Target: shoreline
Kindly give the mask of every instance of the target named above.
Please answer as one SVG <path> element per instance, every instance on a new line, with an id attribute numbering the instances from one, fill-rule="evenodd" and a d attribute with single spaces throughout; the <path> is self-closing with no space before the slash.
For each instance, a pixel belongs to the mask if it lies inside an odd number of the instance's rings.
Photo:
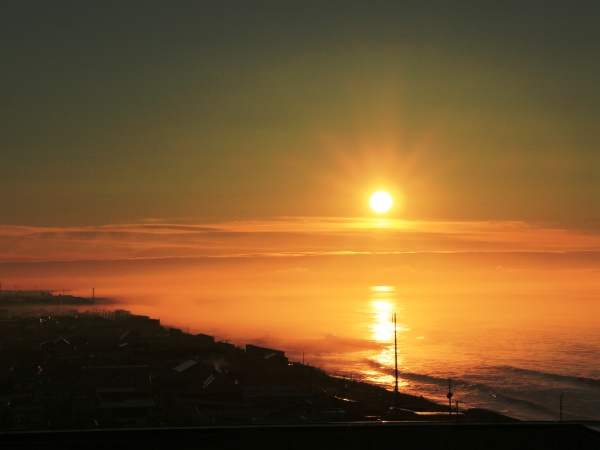
<path id="1" fill-rule="evenodd" d="M 400 392 L 396 393 L 378 385 L 329 374 L 320 368 L 296 362 L 288 362 L 284 350 L 264 349 L 279 353 L 285 360 L 285 380 L 291 384 L 300 392 L 311 394 L 323 394 L 341 402 L 348 401 L 360 404 L 365 416 L 394 420 L 409 420 L 515 422 L 519 420 L 503 414 L 480 408 L 469 408 L 458 412 L 453 409 L 451 414 L 448 406 L 422 396 L 417 396 Z M 90 307 L 96 304 L 93 300 L 78 297 L 48 294 L 45 290 L 38 293 L 11 294 L 3 293 L 0 304 L 18 309 L 22 308 L 29 314 L 33 313 L 32 308 L 40 307 L 38 315 L 49 312 L 45 308 L 56 308 L 60 310 L 66 307 L 72 308 L 68 317 L 73 318 L 74 308 Z M 171 345 L 179 346 L 191 342 L 199 335 L 214 341 L 213 337 L 200 334 L 195 336 L 173 327 L 160 325 L 158 320 L 143 316 L 138 316 L 124 310 L 114 310 L 107 317 L 123 326 L 128 326 L 134 329 L 142 325 L 126 320 L 137 318 L 143 318 L 142 322 L 149 321 L 153 327 L 158 326 L 167 334 L 166 338 L 172 341 Z M 246 353 L 242 348 L 226 342 L 214 342 L 214 348 L 230 354 L 234 365 L 240 365 L 240 355 L 235 352 L 240 350 Z M 97 312 L 77 311 L 78 315 L 100 316 Z M 143 332 L 142 327 L 137 333 Z M 5 320 L 9 314 L 4 314 Z"/>

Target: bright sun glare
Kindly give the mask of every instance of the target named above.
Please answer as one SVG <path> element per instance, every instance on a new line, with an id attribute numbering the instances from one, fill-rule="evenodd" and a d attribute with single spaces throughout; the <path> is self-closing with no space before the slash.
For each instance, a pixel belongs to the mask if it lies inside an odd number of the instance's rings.
<path id="1" fill-rule="evenodd" d="M 370 199 L 370 203 L 371 207 L 374 211 L 378 213 L 382 213 L 386 212 L 391 208 L 393 201 L 391 196 L 386 192 L 382 191 L 378 191 L 373 194 Z"/>

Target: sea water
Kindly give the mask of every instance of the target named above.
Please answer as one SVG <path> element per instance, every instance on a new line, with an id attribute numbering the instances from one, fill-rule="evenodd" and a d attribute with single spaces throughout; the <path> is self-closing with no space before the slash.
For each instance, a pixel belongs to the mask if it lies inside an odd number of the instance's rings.
<path id="1" fill-rule="evenodd" d="M 431 254 L 409 256 L 361 257 L 220 258 L 94 262 L 2 265 L 4 281 L 12 279 L 49 286 L 69 286 L 76 282 L 81 290 L 72 294 L 112 298 L 112 303 L 95 305 L 95 309 L 124 309 L 159 319 L 164 326 L 175 326 L 192 333 L 204 333 L 239 345 L 254 344 L 283 350 L 290 359 L 320 367 L 332 374 L 374 383 L 393 390 L 395 357 L 397 353 L 400 391 L 446 403 L 449 387 L 453 393 L 453 406 L 460 409 L 482 407 L 525 420 L 560 420 L 561 408 L 564 420 L 600 420 L 600 289 L 596 252 L 576 254 L 553 254 L 540 260 L 536 254 L 510 254 L 501 258 L 502 266 L 528 267 L 534 263 L 554 270 L 500 270 L 495 255 L 487 262 L 491 270 L 478 270 L 481 255 Z M 376 279 L 382 282 L 397 279 L 398 285 L 372 285 Z M 394 353 L 394 335 L 398 346 Z"/>
<path id="2" fill-rule="evenodd" d="M 353 339 L 340 335 L 328 335 L 308 352 L 313 362 L 331 374 L 374 383 L 390 389 L 394 387 L 395 347 L 398 353 L 399 391 L 448 404 L 447 393 L 452 390 L 452 407 L 457 409 L 480 407 L 503 413 L 522 420 L 560 420 L 562 414 L 563 420 L 600 420 L 600 330 L 589 316 L 594 313 L 588 298 L 571 299 L 568 303 L 564 298 L 540 298 L 495 299 L 491 302 L 471 299 L 465 302 L 449 304 L 438 298 L 401 298 L 393 286 L 374 286 L 365 294 L 363 302 L 354 303 L 354 319 L 362 324 L 355 329 Z M 494 313 L 493 303 L 506 310 L 502 313 Z M 552 309 L 552 314 L 544 314 L 542 308 Z M 397 316 L 395 327 L 393 320 L 394 312 Z"/>
<path id="3" fill-rule="evenodd" d="M 322 368 L 330 374 L 377 384 L 390 390 L 394 389 L 394 335 L 396 340 L 400 392 L 428 398 L 447 405 L 447 392 L 452 390 L 452 408 L 484 408 L 524 420 L 559 420 L 562 412 L 562 420 L 600 420 L 600 307 L 597 301 L 597 290 L 587 291 L 540 292 L 538 288 L 500 293 L 489 290 L 482 292 L 429 292 L 423 289 L 410 290 L 399 286 L 337 285 L 332 288 L 312 285 L 275 289 L 270 285 L 253 289 L 218 288 L 211 292 L 194 286 L 187 291 L 157 292 L 154 297 L 136 294 L 113 305 L 160 319 L 163 325 L 175 325 L 193 333 L 206 333 L 239 345 L 252 344 L 284 350 L 291 361 L 301 361 Z"/>

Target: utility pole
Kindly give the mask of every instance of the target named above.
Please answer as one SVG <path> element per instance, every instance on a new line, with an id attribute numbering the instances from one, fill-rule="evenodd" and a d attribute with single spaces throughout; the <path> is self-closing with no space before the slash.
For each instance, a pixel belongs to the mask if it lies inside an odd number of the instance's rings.
<path id="1" fill-rule="evenodd" d="M 561 393 L 560 396 L 559 409 L 560 407 L 560 422 L 564 421 L 563 420 L 563 393 Z"/>
<path id="2" fill-rule="evenodd" d="M 394 398 L 394 405 L 397 409 L 398 407 L 398 369 L 397 346 L 397 341 L 396 314 L 395 312 L 393 316 L 394 328 L 394 345 L 395 367 L 395 377 Z"/>
<path id="3" fill-rule="evenodd" d="M 452 398 L 453 394 L 451 390 L 451 378 L 449 378 L 448 381 L 448 390 L 447 397 L 449 400 L 449 413 L 451 419 L 452 411 Z"/>

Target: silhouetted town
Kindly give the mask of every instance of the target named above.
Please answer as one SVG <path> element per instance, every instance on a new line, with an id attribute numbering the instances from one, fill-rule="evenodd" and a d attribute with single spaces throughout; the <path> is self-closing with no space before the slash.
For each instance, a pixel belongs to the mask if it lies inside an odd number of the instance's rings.
<path id="1" fill-rule="evenodd" d="M 389 408 L 399 401 L 390 392 L 378 387 L 341 378 L 330 377 L 321 370 L 298 362 L 290 362 L 283 351 L 248 344 L 243 348 L 205 334 L 188 334 L 177 328 L 162 326 L 159 320 L 120 309 L 99 311 L 93 300 L 44 292 L 5 292 L 0 295 L 0 423 L 3 430 L 72 429 L 93 428 L 183 426 L 268 423 L 289 424 L 353 421 L 373 421 L 385 418 L 407 420 L 450 420 L 449 408 L 421 398 L 399 394 L 400 408 Z M 511 420 L 504 416 L 480 410 L 468 410 L 461 413 L 460 420 Z"/>
<path id="2" fill-rule="evenodd" d="M 472 408 L 459 412 L 426 399 L 343 378 L 329 376 L 320 369 L 288 360 L 284 351 L 248 344 L 243 348 L 205 334 L 188 334 L 177 328 L 161 325 L 160 320 L 122 310 L 100 310 L 94 300 L 42 292 L 1 291 L 0 296 L 0 433 L 5 444 L 11 447 L 58 449 L 78 443 L 90 449 L 146 447 L 170 449 L 176 440 L 178 448 L 197 448 L 199 442 L 212 448 L 256 447 L 265 448 L 374 448 L 402 442 L 405 448 L 479 449 L 484 442 L 487 449 L 534 448 L 562 449 L 575 442 L 575 448 L 592 449 L 600 442 L 600 434 L 592 427 L 571 423 L 526 423 L 493 412 Z"/>

